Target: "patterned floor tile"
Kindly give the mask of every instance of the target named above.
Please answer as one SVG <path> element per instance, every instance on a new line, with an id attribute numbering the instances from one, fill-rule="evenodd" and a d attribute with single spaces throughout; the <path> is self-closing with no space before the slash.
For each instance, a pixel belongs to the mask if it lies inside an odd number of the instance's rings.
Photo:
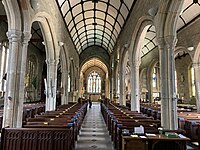
<path id="1" fill-rule="evenodd" d="M 105 123 L 101 114 L 100 108 L 100 104 L 98 103 L 93 103 L 92 107 L 90 110 L 88 107 L 88 110 L 81 128 L 80 132 L 76 146 L 75 150 L 96 150 L 94 149 L 101 150 L 114 150 L 112 142 L 107 130 Z"/>

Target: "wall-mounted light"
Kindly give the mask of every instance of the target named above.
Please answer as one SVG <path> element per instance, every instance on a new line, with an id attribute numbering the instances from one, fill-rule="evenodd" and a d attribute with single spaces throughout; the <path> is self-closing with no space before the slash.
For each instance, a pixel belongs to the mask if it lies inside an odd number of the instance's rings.
<path id="1" fill-rule="evenodd" d="M 30 2 L 32 9 L 36 9 L 35 10 L 39 8 L 39 5 L 38 0 L 30 0 Z"/>
<path id="2" fill-rule="evenodd" d="M 64 44 L 64 43 L 60 41 L 58 42 L 59 46 L 63 46 Z"/>
<path id="3" fill-rule="evenodd" d="M 191 46 L 187 48 L 189 51 L 193 51 L 195 49 L 193 48 L 195 47 Z"/>
<path id="4" fill-rule="evenodd" d="M 149 9 L 148 12 L 150 16 L 156 16 L 157 12 L 158 12 L 158 8 L 156 7 Z"/>
<path id="5" fill-rule="evenodd" d="M 128 48 L 129 46 L 129 44 L 127 43 L 123 45 L 125 46 L 123 47 Z"/>
<path id="6" fill-rule="evenodd" d="M 45 42 L 43 40 L 42 44 L 45 45 Z"/>

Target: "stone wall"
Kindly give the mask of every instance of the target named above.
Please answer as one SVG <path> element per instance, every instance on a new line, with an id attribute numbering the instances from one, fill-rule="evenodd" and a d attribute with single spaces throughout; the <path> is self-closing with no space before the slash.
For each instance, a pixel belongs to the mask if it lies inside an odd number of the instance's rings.
<path id="1" fill-rule="evenodd" d="M 187 56 L 183 56 L 179 58 L 176 58 L 175 62 L 177 75 L 177 91 L 179 98 L 184 99 L 182 100 L 187 100 L 184 102 L 188 102 L 191 97 L 191 90 L 190 92 L 191 87 L 191 83 L 190 68 L 192 63 L 191 58 L 189 55 L 185 55 Z"/>

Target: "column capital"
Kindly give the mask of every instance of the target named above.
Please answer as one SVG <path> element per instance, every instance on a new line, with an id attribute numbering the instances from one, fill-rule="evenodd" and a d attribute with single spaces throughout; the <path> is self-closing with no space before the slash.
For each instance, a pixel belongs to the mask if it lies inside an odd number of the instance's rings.
<path id="1" fill-rule="evenodd" d="M 163 49 L 165 45 L 165 41 L 163 37 L 157 37 L 157 41 L 159 49 Z"/>
<path id="2" fill-rule="evenodd" d="M 23 44 L 28 44 L 29 40 L 30 41 L 32 34 L 29 32 L 23 32 Z"/>
<path id="3" fill-rule="evenodd" d="M 57 59 L 46 59 L 45 61 L 47 65 L 57 65 L 59 62 L 59 60 Z"/>
<path id="4" fill-rule="evenodd" d="M 9 42 L 19 42 L 21 40 L 22 32 L 18 30 L 11 30 L 6 33 L 9 40 Z"/>
<path id="5" fill-rule="evenodd" d="M 173 49 L 173 51 L 178 40 L 177 39 L 175 35 L 168 35 L 170 36 L 166 36 L 165 39 L 166 44 L 168 48 L 169 49 Z"/>
<path id="6" fill-rule="evenodd" d="M 195 62 L 192 64 L 193 68 L 197 69 L 200 68 L 200 63 L 199 62 Z"/>
<path id="7" fill-rule="evenodd" d="M 139 68 L 141 63 L 141 60 L 136 60 L 131 63 L 133 68 Z"/>

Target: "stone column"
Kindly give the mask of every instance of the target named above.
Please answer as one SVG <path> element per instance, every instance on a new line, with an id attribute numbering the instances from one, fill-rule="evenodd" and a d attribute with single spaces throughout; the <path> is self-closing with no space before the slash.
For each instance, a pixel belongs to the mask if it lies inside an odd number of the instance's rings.
<path id="1" fill-rule="evenodd" d="M 48 111 L 55 110 L 56 108 L 56 99 L 57 83 L 57 66 L 59 61 L 58 60 L 48 59 L 50 60 L 46 60 L 47 66 L 47 85 L 46 102 L 46 111 Z"/>
<path id="2" fill-rule="evenodd" d="M 72 80 L 71 84 L 72 82 L 71 87 L 72 85 L 72 102 L 75 102 L 76 98 L 76 91 L 75 86 L 76 82 L 76 78 L 77 77 L 73 76 Z"/>
<path id="3" fill-rule="evenodd" d="M 168 90 L 169 92 L 168 85 L 167 70 L 168 66 L 167 61 L 168 63 L 167 55 L 167 51 L 165 47 L 165 43 L 164 38 L 159 38 L 157 39 L 158 43 L 159 51 L 160 67 L 160 81 L 161 99 L 161 124 L 164 128 L 169 129 L 170 127 L 170 123 L 169 125 L 170 120 L 169 113 L 169 107 Z"/>
<path id="4" fill-rule="evenodd" d="M 176 93 L 175 76 L 175 59 L 174 54 L 175 46 L 177 42 L 177 40 L 175 36 L 167 36 L 165 40 L 167 45 L 168 59 L 168 76 L 169 94 L 169 100 L 170 124 L 170 129 L 178 129 L 178 125 L 177 110 L 177 102 Z"/>
<path id="5" fill-rule="evenodd" d="M 109 88 L 110 90 L 109 85 L 108 72 L 105 77 L 105 97 L 108 98 L 109 96 Z"/>
<path id="6" fill-rule="evenodd" d="M 3 123 L 3 127 L 7 127 L 8 126 L 12 128 L 13 127 L 20 127 L 22 121 L 22 117 L 18 118 L 18 117 L 23 115 L 22 114 L 23 109 L 19 110 L 21 103 L 20 101 L 23 101 L 23 99 L 21 100 L 19 95 L 20 91 L 20 81 L 21 65 L 20 63 L 21 59 L 19 62 L 21 51 L 21 31 L 13 30 L 12 30 L 7 33 L 7 34 L 9 41 L 9 59 L 7 75 L 6 90 L 6 92 L 4 100 L 4 106 Z"/>
<path id="7" fill-rule="evenodd" d="M 110 81 L 110 101 L 114 100 L 113 99 L 113 66 L 111 69 L 110 78 L 111 76 Z"/>
<path id="8" fill-rule="evenodd" d="M 25 89 L 25 84 L 24 80 L 25 80 L 26 69 L 27 57 L 28 43 L 31 37 L 31 34 L 27 32 L 25 33 L 23 33 L 22 52 L 21 50 L 19 56 L 19 63 L 21 60 L 21 67 L 19 89 L 19 99 L 18 108 L 19 112 L 18 110 L 18 115 L 17 120 L 22 120 L 23 110 L 24 95 Z M 21 121 L 17 121 L 17 127 L 21 127 L 22 126 L 22 122 Z"/>
<path id="9" fill-rule="evenodd" d="M 153 91 L 152 78 L 152 68 L 153 67 L 149 68 L 148 72 L 148 76 L 147 83 L 148 83 L 147 87 L 148 93 L 148 99 L 150 103 L 154 102 L 152 100 L 152 96 L 153 92 L 151 91 Z"/>
<path id="10" fill-rule="evenodd" d="M 176 108 L 177 104 L 176 98 L 175 83 L 175 64 L 174 53 L 174 49 L 176 42 L 176 38 L 173 36 L 169 36 L 165 38 L 167 39 L 161 38 L 159 38 L 157 39 L 159 48 L 160 58 L 160 80 L 161 100 L 161 125 L 166 129 L 177 129 L 178 126 L 177 121 L 177 112 Z"/>
<path id="11" fill-rule="evenodd" d="M 120 93 L 119 104 L 122 105 L 126 106 L 126 100 L 125 85 L 125 72 L 126 66 L 124 64 L 126 63 L 121 62 L 120 69 L 120 74 L 119 72 L 120 80 Z"/>
<path id="12" fill-rule="evenodd" d="M 193 65 L 195 73 L 195 82 L 196 94 L 196 98 L 197 112 L 200 113 L 200 64 L 198 61 L 197 63 L 193 63 Z"/>
<path id="13" fill-rule="evenodd" d="M 118 84 L 117 83 L 118 81 L 116 69 L 117 69 L 115 64 L 112 74 L 112 86 L 113 100 L 115 102 L 117 102 L 117 98 L 116 100 L 117 94 L 117 88 Z"/>
<path id="14" fill-rule="evenodd" d="M 61 95 L 62 93 L 61 100 L 61 104 L 63 105 L 64 104 L 68 104 L 68 72 L 67 71 L 63 71 L 62 74 L 62 88 Z"/>
<path id="15" fill-rule="evenodd" d="M 139 69 L 140 61 L 136 61 L 132 63 L 131 64 L 131 74 L 130 78 L 131 86 L 131 111 L 136 111 L 140 112 L 140 91 L 139 87 L 140 89 L 139 80 Z"/>

